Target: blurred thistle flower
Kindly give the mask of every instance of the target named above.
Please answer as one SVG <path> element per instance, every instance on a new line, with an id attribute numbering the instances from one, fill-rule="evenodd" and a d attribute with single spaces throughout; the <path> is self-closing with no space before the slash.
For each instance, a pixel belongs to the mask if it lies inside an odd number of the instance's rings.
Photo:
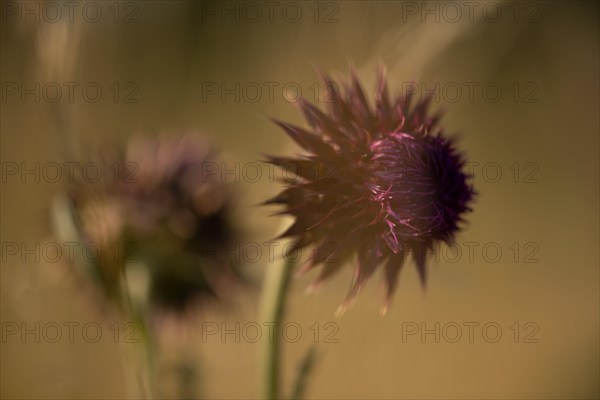
<path id="1" fill-rule="evenodd" d="M 102 181 L 94 183 L 78 180 L 68 189 L 68 198 L 74 213 L 78 235 L 81 241 L 97 246 L 99 257 L 94 257 L 91 268 L 105 294 L 122 305 L 127 299 L 123 297 L 131 295 L 141 305 L 157 310 L 182 312 L 192 305 L 203 306 L 215 300 L 228 300 L 232 286 L 238 283 L 237 265 L 229 255 L 238 235 L 231 219 L 232 205 L 226 187 L 205 170 L 214 156 L 208 143 L 200 136 L 189 134 L 170 136 L 139 136 L 131 139 L 125 151 L 119 157 L 108 157 L 112 162 L 102 162 Z"/>
<path id="2" fill-rule="evenodd" d="M 422 99 L 411 105 L 411 92 L 392 100 L 388 96 L 385 71 L 381 69 L 375 96 L 375 105 L 371 107 L 355 74 L 342 92 L 330 77 L 323 73 L 323 78 L 332 98 L 326 113 L 301 98 L 299 106 L 310 126 L 308 130 L 277 120 L 273 120 L 309 154 L 295 158 L 267 157 L 270 162 L 294 174 L 296 179 L 286 179 L 287 188 L 266 204 L 282 204 L 287 207 L 281 214 L 291 214 L 296 220 L 280 237 L 294 237 L 295 249 L 314 246 L 310 260 L 298 271 L 302 275 L 321 263 L 324 267 L 309 289 L 315 288 L 339 269 L 342 264 L 356 254 L 357 262 L 351 289 L 337 313 L 342 312 L 353 303 L 362 287 L 380 264 L 384 264 L 384 280 L 386 295 L 382 313 L 386 313 L 396 287 L 398 275 L 406 257 L 412 253 L 423 286 L 426 280 L 426 254 L 438 241 L 451 242 L 474 195 L 463 170 L 464 160 L 454 147 L 452 140 L 444 136 L 437 124 L 438 116 L 429 116 L 427 111 L 430 99 Z"/>

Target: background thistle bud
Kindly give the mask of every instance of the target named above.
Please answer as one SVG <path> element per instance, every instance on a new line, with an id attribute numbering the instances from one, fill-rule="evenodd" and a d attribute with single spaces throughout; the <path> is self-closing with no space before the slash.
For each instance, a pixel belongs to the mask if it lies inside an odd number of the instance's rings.
<path id="1" fill-rule="evenodd" d="M 204 170 L 214 157 L 211 148 L 201 136 L 188 134 L 169 136 L 138 136 L 131 139 L 118 162 L 112 164 L 112 175 L 94 187 L 78 183 L 72 186 L 69 192 L 83 240 L 97 244 L 107 256 L 97 259 L 93 268 L 105 293 L 121 302 L 121 285 L 135 285 L 141 282 L 146 286 L 131 291 L 143 305 L 181 312 L 192 304 L 203 305 L 208 300 L 228 298 L 226 293 L 238 278 L 237 267 L 227 255 L 227 249 L 235 243 L 237 232 L 230 220 L 231 204 L 227 188 Z"/>
<path id="2" fill-rule="evenodd" d="M 311 258 L 301 269 L 301 274 L 322 263 L 324 265 L 313 286 L 317 286 L 340 268 L 343 263 L 356 254 L 357 262 L 351 289 L 339 311 L 343 311 L 351 303 L 378 266 L 383 264 L 386 290 L 385 312 L 395 289 L 398 275 L 406 256 L 412 254 L 423 285 L 426 280 L 426 251 L 439 241 L 450 242 L 457 232 L 474 194 L 463 171 L 464 161 L 452 142 L 437 125 L 438 115 L 428 115 L 429 98 L 412 101 L 411 94 L 389 99 L 384 70 L 380 73 L 373 107 L 369 102 L 354 72 L 349 83 L 340 91 L 336 82 L 323 73 L 323 79 L 333 99 L 325 113 L 304 99 L 298 103 L 310 126 L 308 130 L 276 120 L 277 124 L 309 154 L 296 158 L 269 157 L 269 161 L 294 173 L 298 179 L 288 181 L 288 188 L 268 202 L 286 205 L 285 213 L 295 216 L 295 222 L 282 236 L 295 238 L 297 248 L 315 245 Z"/>

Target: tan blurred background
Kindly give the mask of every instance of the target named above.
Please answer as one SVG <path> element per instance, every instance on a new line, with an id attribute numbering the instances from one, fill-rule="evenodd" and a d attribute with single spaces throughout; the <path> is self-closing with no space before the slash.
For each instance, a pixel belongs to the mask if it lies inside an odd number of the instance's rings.
<path id="1" fill-rule="evenodd" d="M 152 1 L 99 3 L 103 15 L 82 14 L 84 3 L 75 8 L 72 23 L 65 9 L 59 19 L 45 2 L 2 3 L 1 75 L 2 85 L 1 152 L 3 165 L 1 223 L 3 250 L 1 274 L 1 398 L 135 398 L 139 396 L 122 356 L 132 344 L 114 342 L 109 326 L 120 318 L 101 310 L 70 276 L 66 265 L 6 253 L 5 243 L 42 244 L 52 239 L 48 215 L 52 198 L 61 188 L 60 184 L 5 174 L 5 165 L 63 162 L 66 154 L 86 155 L 84 149 L 124 139 L 135 133 L 198 131 L 210 136 L 224 152 L 223 157 L 242 163 L 258 160 L 262 154 L 298 151 L 265 116 L 273 116 L 302 124 L 300 113 L 284 96 L 282 86 L 299 87 L 308 98 L 315 95 L 316 65 L 341 77 L 352 63 L 369 91 L 373 88 L 377 64 L 387 65 L 391 91 L 397 93 L 412 80 L 443 89 L 434 107 L 447 110 L 443 122 L 447 131 L 460 133 L 459 145 L 476 165 L 474 182 L 479 195 L 467 228 L 457 238 L 464 254 L 457 262 L 451 252 L 430 263 L 429 289 L 423 294 L 412 265 L 404 269 L 392 308 L 385 318 L 377 313 L 383 297 L 377 275 L 351 310 L 338 320 L 333 316 L 353 277 L 350 265 L 315 295 L 303 295 L 312 275 L 294 282 L 288 318 L 303 328 L 301 341 L 285 344 L 286 388 L 314 335 L 308 327 L 319 324 L 319 361 L 307 395 L 319 399 L 481 398 L 599 398 L 599 111 L 599 11 L 597 2 L 478 2 L 471 12 L 458 2 L 462 15 L 442 2 L 427 3 L 390 1 L 296 2 L 292 5 L 276 2 L 271 16 L 264 1 L 255 3 L 263 16 L 237 2 L 218 3 Z M 201 362 L 192 385 L 199 397 L 241 400 L 260 397 L 258 353 L 262 344 L 211 337 L 203 343 L 200 331 L 202 321 L 248 324 L 258 320 L 259 289 L 244 295 L 237 309 L 196 318 L 192 328 L 165 330 L 164 365 L 184 354 Z M 267 217 L 275 210 L 253 206 L 281 188 L 264 177 L 255 184 L 242 177 L 239 187 L 242 219 L 256 242 L 266 241 L 280 231 L 284 220 Z M 83 340 L 78 330 L 72 343 L 64 337 L 56 343 L 7 334 L 7 328 L 71 322 L 100 324 L 103 335 L 97 343 Z M 76 89 L 73 103 L 64 97 L 56 103 L 11 91 L 14 86 L 69 82 L 98 82 L 104 95 L 97 103 L 87 102 Z M 277 265 L 264 260 L 247 266 L 258 285 L 265 269 Z M 441 339 L 407 332 L 412 327 L 433 329 L 439 322 Z M 488 322 L 503 329 L 496 344 L 481 332 Z M 337 324 L 336 343 L 323 343 L 328 320 Z M 264 90 L 256 101 L 251 85 L 245 94 L 242 88 L 254 81 Z M 452 344 L 454 322 L 462 327 L 462 338 Z M 238 82 L 241 90 L 222 97 L 221 85 L 233 89 Z M 470 261 L 464 242 L 478 242 Z M 472 344 L 468 339 L 468 322 L 477 323 Z M 459 86 L 463 96 L 456 102 L 453 89 Z M 120 83 L 119 100 L 115 101 L 114 82 Z M 273 99 L 268 97 L 269 82 L 275 82 Z M 494 103 L 495 87 L 503 91 Z M 496 247 L 503 254 L 494 262 Z M 503 175 L 496 181 L 495 166 Z M 217 85 L 216 95 L 206 91 Z M 138 102 L 125 103 L 126 95 Z M 320 86 L 320 106 L 325 94 Z"/>

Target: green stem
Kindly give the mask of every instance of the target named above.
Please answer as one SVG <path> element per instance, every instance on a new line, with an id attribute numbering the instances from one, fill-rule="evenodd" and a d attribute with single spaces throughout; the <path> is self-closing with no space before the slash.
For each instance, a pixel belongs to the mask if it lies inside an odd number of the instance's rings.
<path id="1" fill-rule="evenodd" d="M 293 388 L 292 394 L 290 398 L 292 400 L 300 400 L 304 398 L 307 383 L 312 372 L 316 361 L 316 345 L 313 344 L 309 349 L 306 354 L 301 363 L 297 374 L 296 381 Z"/>
<path id="2" fill-rule="evenodd" d="M 150 333 L 144 317 L 138 310 L 135 310 L 131 316 L 141 336 L 142 346 L 140 353 L 138 371 L 138 376 L 141 392 L 144 399 L 154 399 L 155 397 L 153 370 L 154 362 L 155 343 Z"/>
<path id="3" fill-rule="evenodd" d="M 281 325 L 285 315 L 286 296 L 289 288 L 294 265 L 294 261 L 286 259 L 285 263 L 279 267 L 275 266 L 270 267 L 266 273 L 264 287 L 263 308 L 264 322 L 268 324 L 271 328 L 272 336 L 269 337 L 264 348 L 264 369 L 265 399 L 274 400 L 280 400 L 281 344 Z"/>
<path id="4" fill-rule="evenodd" d="M 122 292 L 124 300 L 125 315 L 131 318 L 136 327 L 137 331 L 141 337 L 141 348 L 134 349 L 138 352 L 139 357 L 135 357 L 137 362 L 136 369 L 141 394 L 143 399 L 154 399 L 153 372 L 155 347 L 156 345 L 150 331 L 144 314 L 138 305 L 134 303 L 127 288 L 125 271 L 122 271 L 122 281 L 124 285 Z"/>

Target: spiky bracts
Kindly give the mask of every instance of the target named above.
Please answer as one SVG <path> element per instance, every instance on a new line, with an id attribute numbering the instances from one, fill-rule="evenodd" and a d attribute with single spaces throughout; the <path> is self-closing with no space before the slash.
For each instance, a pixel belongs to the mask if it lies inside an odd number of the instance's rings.
<path id="1" fill-rule="evenodd" d="M 298 157 L 269 157 L 269 161 L 295 174 L 297 179 L 287 179 L 287 189 L 266 203 L 286 205 L 283 213 L 295 216 L 295 223 L 280 236 L 294 238 L 297 248 L 314 246 L 311 259 L 301 267 L 300 273 L 304 273 L 319 265 L 323 266 L 312 286 L 318 286 L 356 254 L 357 259 L 353 282 L 347 297 L 339 311 L 343 310 L 353 302 L 364 284 L 379 266 L 383 264 L 386 298 L 382 312 L 386 311 L 395 289 L 399 272 L 406 257 L 411 253 L 423 284 L 426 280 L 426 254 L 436 241 L 452 241 L 474 195 L 463 170 L 464 160 L 438 126 L 438 115 L 428 115 L 429 99 L 421 99 L 411 105 L 411 93 L 390 100 L 384 70 L 379 75 L 373 107 L 369 103 L 355 73 L 342 91 L 329 76 L 323 74 L 323 79 L 333 99 L 325 112 L 303 99 L 298 103 L 309 125 L 309 129 L 274 120 L 308 154 Z"/>

